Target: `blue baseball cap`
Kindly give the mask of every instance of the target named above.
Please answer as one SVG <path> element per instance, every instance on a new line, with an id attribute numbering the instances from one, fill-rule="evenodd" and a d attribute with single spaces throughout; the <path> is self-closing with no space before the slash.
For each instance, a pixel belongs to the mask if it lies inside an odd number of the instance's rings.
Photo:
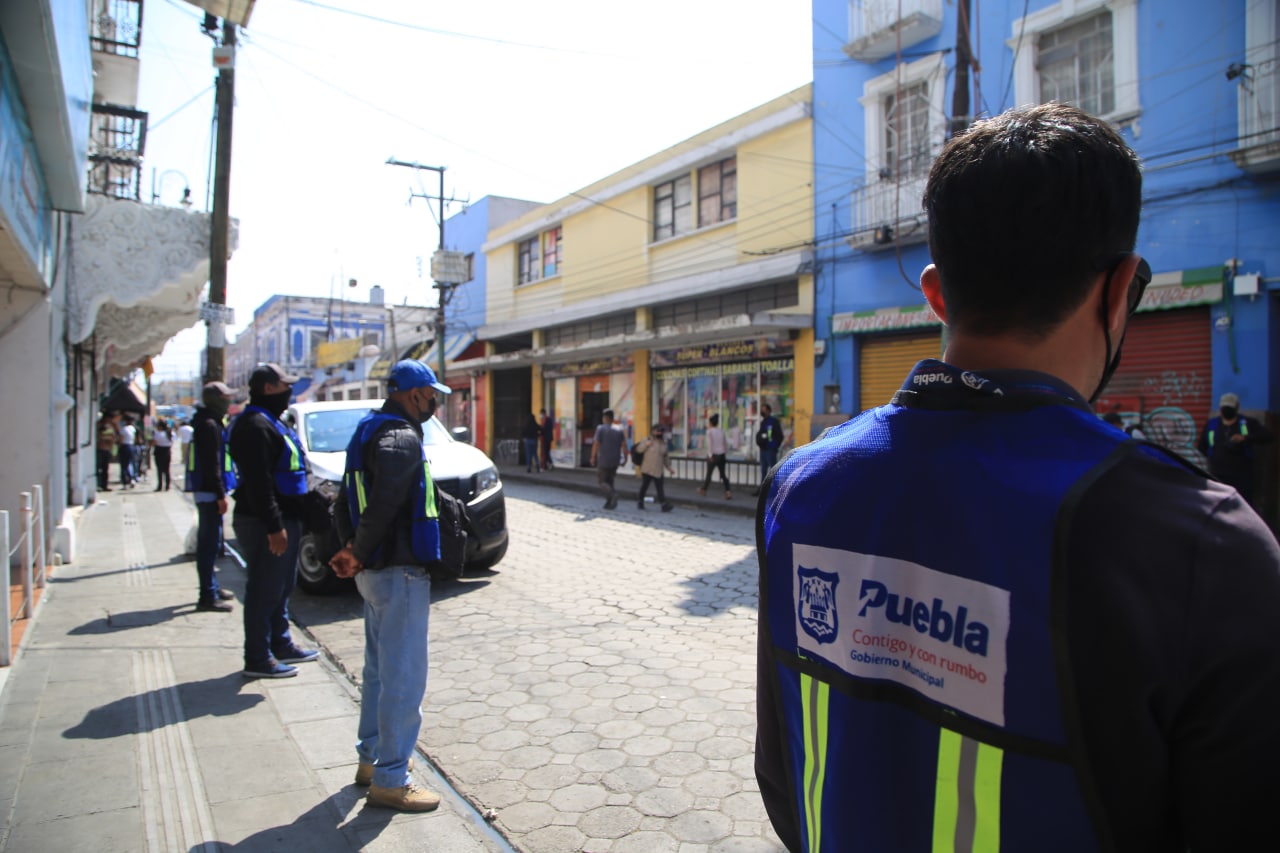
<path id="1" fill-rule="evenodd" d="M 423 362 L 412 359 L 406 359 L 398 362 L 392 367 L 388 377 L 388 390 L 393 391 L 407 391 L 422 387 L 430 387 L 443 394 L 450 394 L 452 389 L 438 381 L 436 374 Z"/>

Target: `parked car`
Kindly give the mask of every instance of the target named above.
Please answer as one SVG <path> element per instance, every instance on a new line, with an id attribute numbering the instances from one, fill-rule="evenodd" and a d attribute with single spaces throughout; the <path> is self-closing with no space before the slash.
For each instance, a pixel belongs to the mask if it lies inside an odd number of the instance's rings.
<path id="1" fill-rule="evenodd" d="M 435 416 L 423 425 L 424 443 L 432 476 L 440 489 L 464 502 L 478 535 L 467 543 L 467 570 L 484 570 L 496 565 L 505 555 L 508 543 L 503 487 L 496 467 L 487 455 L 471 445 L 456 440 Z M 382 399 L 297 403 L 289 407 L 284 417 L 297 431 L 311 465 L 310 488 L 334 501 L 345 469 L 345 451 L 358 423 L 369 410 L 382 407 Z M 298 585 L 310 593 L 330 593 L 343 585 L 330 569 L 327 561 L 339 547 L 334 530 L 311 527 L 303 534 L 298 561 Z"/>

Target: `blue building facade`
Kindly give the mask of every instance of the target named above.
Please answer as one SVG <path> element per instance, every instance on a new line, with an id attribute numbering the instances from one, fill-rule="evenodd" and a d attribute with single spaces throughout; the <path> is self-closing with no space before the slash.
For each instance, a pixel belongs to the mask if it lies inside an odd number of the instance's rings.
<path id="1" fill-rule="evenodd" d="M 1231 0 L 1209 5 L 1189 0 L 946 0 L 813 0 L 816 331 L 822 360 L 815 377 L 815 410 L 834 420 L 886 402 L 915 360 L 942 352 L 942 329 L 918 291 L 918 274 L 929 261 L 921 199 L 927 172 L 952 127 L 1017 106 L 1060 99 L 1110 120 L 1145 161 L 1144 207 L 1137 248 L 1157 274 L 1126 341 L 1124 363 L 1098 408 L 1141 423 L 1148 436 L 1195 458 L 1194 438 L 1224 392 L 1239 393 L 1243 410 L 1264 417 L 1280 408 L 1280 164 L 1280 0 Z M 1274 476 L 1268 494 L 1274 514 Z"/>

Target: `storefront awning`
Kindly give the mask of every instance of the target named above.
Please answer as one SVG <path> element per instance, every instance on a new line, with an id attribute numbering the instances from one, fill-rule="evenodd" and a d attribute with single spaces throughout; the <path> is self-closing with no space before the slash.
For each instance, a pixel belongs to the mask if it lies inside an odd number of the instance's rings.
<path id="1" fill-rule="evenodd" d="M 475 339 L 475 333 L 470 331 L 448 335 L 445 344 L 445 356 L 446 364 L 455 360 Z M 437 365 L 439 360 L 439 349 L 434 344 L 426 354 L 417 359 L 431 366 Z"/>

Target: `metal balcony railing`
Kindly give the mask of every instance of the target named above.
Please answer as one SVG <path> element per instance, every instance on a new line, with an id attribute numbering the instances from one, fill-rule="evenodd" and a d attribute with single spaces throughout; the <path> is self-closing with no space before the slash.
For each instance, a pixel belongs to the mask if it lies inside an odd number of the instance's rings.
<path id="1" fill-rule="evenodd" d="M 91 35 L 91 48 L 96 51 L 134 58 L 138 57 L 142 26 L 143 0 L 92 0 Z"/>
<path id="2" fill-rule="evenodd" d="M 849 0 L 849 38 L 844 50 L 853 58 L 865 61 L 874 61 L 890 54 L 899 46 L 907 48 L 935 35 L 941 30 L 943 11 L 943 0 Z"/>
<path id="3" fill-rule="evenodd" d="M 892 175 L 878 176 L 855 188 L 851 200 L 851 241 L 859 245 L 890 245 L 897 241 L 917 242 L 924 238 L 922 201 L 927 178 L 926 172 L 895 179 Z"/>
<path id="4" fill-rule="evenodd" d="M 88 191 L 120 199 L 140 201 L 142 161 L 145 147 L 148 113 L 127 107 L 95 103 L 92 107 Z"/>

